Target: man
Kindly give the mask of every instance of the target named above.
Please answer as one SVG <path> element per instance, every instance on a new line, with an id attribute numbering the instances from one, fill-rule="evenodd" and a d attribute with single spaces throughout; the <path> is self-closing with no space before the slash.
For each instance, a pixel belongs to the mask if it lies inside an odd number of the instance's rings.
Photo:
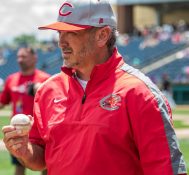
<path id="1" fill-rule="evenodd" d="M 173 98 L 172 89 L 172 84 L 169 78 L 168 73 L 167 75 L 166 73 L 162 75 L 162 84 L 161 89 L 163 94 L 164 94 L 168 101 L 171 107 L 171 109 L 174 109 L 176 106 L 175 102 Z"/>
<path id="2" fill-rule="evenodd" d="M 0 108 L 2 108 L 6 105 L 12 103 L 12 115 L 19 114 L 17 113 L 22 113 L 30 115 L 34 115 L 33 114 L 34 94 L 38 86 L 50 76 L 50 75 L 35 68 L 37 59 L 37 56 L 33 49 L 29 47 L 23 48 L 25 47 L 18 49 L 17 56 L 17 61 L 19 65 L 20 69 L 20 71 L 9 76 L 6 81 L 0 99 Z M 23 175 L 25 174 L 25 170 L 24 166 L 22 166 L 16 158 L 12 156 L 12 162 L 15 166 L 15 175 Z"/>
<path id="3" fill-rule="evenodd" d="M 51 78 L 44 84 L 39 89 L 35 97 L 34 112 L 34 123 L 29 138 L 10 126 L 3 127 L 5 145 L 10 152 L 20 159 L 23 164 L 31 169 L 40 170 L 46 167 L 48 171 L 48 175 L 57 175 L 59 174 L 70 175 L 169 175 L 186 174 L 186 169 L 183 157 L 178 147 L 175 133 L 171 124 L 171 113 L 169 105 L 161 93 L 152 82 L 141 73 L 126 64 L 114 45 L 116 40 L 116 21 L 109 3 L 105 0 L 66 0 L 61 6 L 59 12 L 58 22 L 40 28 L 43 29 L 51 29 L 59 31 L 59 45 L 62 51 L 64 62 L 61 73 Z"/>

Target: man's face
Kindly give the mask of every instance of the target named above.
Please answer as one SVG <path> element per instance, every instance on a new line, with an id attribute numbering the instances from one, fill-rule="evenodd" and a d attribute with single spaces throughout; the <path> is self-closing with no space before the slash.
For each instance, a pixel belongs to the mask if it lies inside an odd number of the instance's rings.
<path id="1" fill-rule="evenodd" d="M 67 32 L 61 31 L 59 34 L 59 39 L 60 37 L 59 43 L 59 47 L 60 47 L 62 51 L 62 55 L 64 59 L 64 64 L 68 67 L 78 69 L 85 67 L 91 63 L 95 57 L 95 53 L 96 49 L 95 44 L 95 32 L 90 29 L 86 29 L 88 30 L 79 31 Z"/>
<path id="2" fill-rule="evenodd" d="M 27 48 L 22 48 L 18 50 L 17 57 L 17 61 L 20 67 L 20 69 L 24 72 L 29 70 L 33 68 L 35 68 L 36 56 L 29 52 L 31 51 L 27 50 Z"/>

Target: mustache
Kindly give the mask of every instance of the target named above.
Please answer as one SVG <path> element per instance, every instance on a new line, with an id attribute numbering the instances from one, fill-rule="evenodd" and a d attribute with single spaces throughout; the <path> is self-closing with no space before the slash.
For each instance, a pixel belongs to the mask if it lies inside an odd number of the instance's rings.
<path id="1" fill-rule="evenodd" d="M 65 45 L 59 45 L 60 49 L 64 52 L 69 52 L 74 50 L 70 47 Z"/>
<path id="2" fill-rule="evenodd" d="M 71 52 L 74 51 L 70 48 L 61 48 L 62 52 Z"/>

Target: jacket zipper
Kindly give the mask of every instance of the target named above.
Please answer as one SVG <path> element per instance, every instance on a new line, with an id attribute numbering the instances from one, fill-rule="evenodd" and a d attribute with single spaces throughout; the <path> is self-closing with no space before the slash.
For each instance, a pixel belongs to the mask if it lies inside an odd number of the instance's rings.
<path id="1" fill-rule="evenodd" d="M 86 99 L 86 93 L 81 86 L 81 85 L 76 78 L 76 76 L 74 74 L 73 77 L 77 83 L 83 91 L 84 92 L 83 96 L 81 100 L 81 103 L 84 104 Z"/>
<path id="2" fill-rule="evenodd" d="M 82 104 L 84 104 L 86 99 L 86 93 L 84 91 L 84 94 L 82 98 Z"/>

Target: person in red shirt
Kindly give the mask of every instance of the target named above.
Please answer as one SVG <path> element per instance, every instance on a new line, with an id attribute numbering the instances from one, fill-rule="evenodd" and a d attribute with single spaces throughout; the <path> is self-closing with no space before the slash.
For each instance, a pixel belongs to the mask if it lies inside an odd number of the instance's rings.
<path id="1" fill-rule="evenodd" d="M 42 29 L 50 29 L 59 31 L 59 44 L 64 60 L 64 64 L 60 73 L 47 80 L 38 90 L 35 97 L 34 108 L 34 123 L 30 132 L 29 137 L 21 133 L 10 126 L 4 126 L 2 130 L 4 134 L 4 142 L 8 150 L 17 157 L 19 158 L 23 165 L 35 170 L 41 170 L 46 167 L 49 175 L 126 175 L 180 175 L 186 174 L 186 168 L 182 153 L 180 151 L 174 129 L 172 125 L 171 112 L 170 106 L 161 92 L 144 74 L 125 63 L 122 57 L 115 46 L 117 29 L 116 20 L 110 5 L 107 0 L 87 0 L 83 1 L 73 0 L 65 0 L 59 10 L 58 22 L 39 28 Z"/>
<path id="2" fill-rule="evenodd" d="M 37 56 L 35 52 L 32 48 L 28 47 L 25 48 L 23 47 L 18 50 L 17 55 L 17 61 L 19 65 L 20 69 L 20 71 L 9 75 L 5 82 L 4 87 L 4 88 L 0 97 L 0 108 L 2 108 L 6 105 L 12 103 L 12 116 L 21 113 L 29 115 L 33 115 L 34 96 L 35 92 L 41 83 L 48 79 L 50 75 L 35 68 L 37 59 Z M 25 169 L 13 155 L 12 158 L 12 162 L 15 166 L 15 175 L 24 175 Z"/>

